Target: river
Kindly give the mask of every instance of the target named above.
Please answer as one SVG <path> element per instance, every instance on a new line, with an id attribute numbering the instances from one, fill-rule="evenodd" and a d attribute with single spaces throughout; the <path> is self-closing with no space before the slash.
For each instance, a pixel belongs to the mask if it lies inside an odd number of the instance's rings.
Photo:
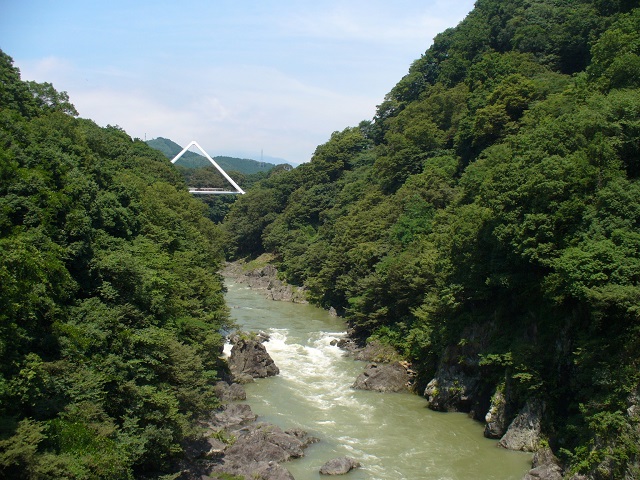
<path id="1" fill-rule="evenodd" d="M 268 300 L 260 293 L 228 278 L 226 300 L 231 310 L 231 316 L 241 329 L 248 331 L 264 331 L 270 334 L 270 341 L 264 345 L 280 370 L 281 374 L 246 385 L 247 401 L 260 420 L 273 423 L 284 429 L 301 428 L 322 441 L 306 448 L 305 457 L 283 464 L 297 480 L 312 480 L 325 478 L 317 472 L 326 461 L 341 456 L 351 456 L 362 464 L 362 468 L 354 470 L 345 477 L 351 480 L 520 480 L 530 467 L 532 455 L 500 449 L 494 441 L 483 438 L 483 425 L 472 420 L 465 414 L 434 412 L 428 409 L 424 398 L 413 394 L 381 393 L 351 389 L 351 385 L 365 364 L 344 356 L 342 350 L 330 344 L 332 340 L 344 337 L 345 324 L 341 319 L 332 317 L 327 312 L 313 306 Z"/>

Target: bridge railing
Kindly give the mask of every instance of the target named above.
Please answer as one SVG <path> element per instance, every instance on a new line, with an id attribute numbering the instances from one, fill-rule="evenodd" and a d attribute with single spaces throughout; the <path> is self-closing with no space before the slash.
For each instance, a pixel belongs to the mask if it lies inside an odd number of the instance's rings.
<path id="1" fill-rule="evenodd" d="M 240 194 L 240 192 L 226 189 L 222 188 L 189 188 L 189 192 L 193 194 Z"/>

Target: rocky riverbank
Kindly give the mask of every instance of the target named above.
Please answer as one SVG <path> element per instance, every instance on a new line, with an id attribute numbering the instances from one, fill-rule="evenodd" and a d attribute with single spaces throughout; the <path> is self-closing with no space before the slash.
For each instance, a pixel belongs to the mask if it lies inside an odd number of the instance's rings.
<path id="1" fill-rule="evenodd" d="M 186 450 L 186 458 L 182 466 L 180 480 L 209 480 L 235 478 L 248 478 L 260 480 L 291 480 L 295 478 L 280 463 L 303 456 L 305 447 L 317 440 L 301 430 L 294 429 L 285 431 L 273 424 L 258 421 L 250 406 L 238 402 L 246 400 L 246 392 L 241 384 L 250 382 L 257 378 L 262 378 L 279 374 L 279 370 L 263 346 L 268 337 L 259 335 L 237 334 L 231 338 L 233 345 L 228 363 L 230 374 L 226 381 L 220 381 L 215 385 L 216 394 L 223 404 L 221 408 L 213 412 L 210 418 L 200 425 L 204 432 L 202 440 L 190 444 Z"/>
<path id="2" fill-rule="evenodd" d="M 308 303 L 306 296 L 306 292 L 304 288 L 291 285 L 278 278 L 277 270 L 274 266 L 263 261 L 247 262 L 243 261 L 228 262 L 222 272 L 223 276 L 227 278 L 231 278 L 238 282 L 243 283 L 254 289 L 263 293 L 267 298 L 277 301 L 286 301 L 296 303 Z"/>
<path id="3" fill-rule="evenodd" d="M 304 450 L 311 444 L 320 440 L 299 429 L 283 430 L 274 424 L 257 421 L 257 416 L 247 404 L 238 403 L 246 399 L 246 393 L 242 385 L 251 382 L 256 378 L 263 378 L 279 374 L 279 370 L 262 344 L 270 339 L 264 334 L 237 333 L 231 336 L 232 349 L 228 360 L 229 374 L 227 380 L 218 382 L 215 387 L 216 393 L 223 405 L 200 425 L 204 432 L 202 439 L 187 446 L 185 459 L 181 467 L 180 480 L 211 480 L 235 478 L 249 478 L 257 480 L 296 480 L 281 463 L 304 456 Z M 324 475 L 341 475 L 361 466 L 356 460 L 346 457 L 329 460 L 319 471 Z"/>
<path id="4" fill-rule="evenodd" d="M 499 446 L 507 449 L 537 452 L 534 458 L 533 469 L 524 477 L 551 480 L 562 478 L 562 470 L 558 461 L 546 446 L 541 434 L 541 425 L 544 413 L 544 401 L 535 399 L 519 406 L 512 401 L 509 386 L 501 385 L 492 387 L 481 381 L 481 369 L 479 353 L 485 343 L 486 329 L 478 328 L 472 331 L 465 332 L 466 343 L 449 347 L 435 375 L 422 393 L 429 401 L 430 408 L 439 411 L 467 412 L 472 418 L 485 423 L 485 436 L 499 440 Z M 363 347 L 350 338 L 337 342 L 347 355 L 368 362 L 364 370 L 354 381 L 353 388 L 365 389 L 383 392 L 397 392 L 415 390 L 415 373 L 407 362 L 402 361 L 394 350 L 378 342 L 372 342 Z M 265 293 L 265 297 L 282 301 L 295 301 L 294 288 L 277 279 L 277 268 L 267 264 L 253 267 L 248 264 L 238 263 L 227 265 L 224 275 Z M 298 289 L 297 294 L 305 293 L 303 289 Z"/>

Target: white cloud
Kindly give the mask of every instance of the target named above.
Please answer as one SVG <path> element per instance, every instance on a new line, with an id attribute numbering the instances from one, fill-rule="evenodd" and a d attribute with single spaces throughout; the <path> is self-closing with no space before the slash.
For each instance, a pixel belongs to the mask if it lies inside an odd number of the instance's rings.
<path id="1" fill-rule="evenodd" d="M 411 62 L 427 48 L 435 35 L 463 17 L 471 1 L 450 3 L 440 0 L 423 3 L 412 1 L 353 0 L 349 2 L 276 2 L 246 13 L 230 2 L 219 23 L 206 21 L 208 28 L 192 30 L 201 18 L 176 18 L 171 35 L 161 35 L 153 18 L 139 30 L 127 28 L 127 40 L 115 38 L 111 49 L 108 37 L 101 41 L 89 36 L 82 55 L 72 56 L 72 49 L 55 56 L 16 58 L 24 79 L 52 82 L 58 90 L 66 90 L 81 116 L 93 119 L 100 125 L 118 125 L 137 138 L 167 137 L 183 145 L 195 139 L 212 155 L 252 152 L 255 159 L 263 148 L 266 154 L 296 162 L 308 161 L 317 145 L 327 141 L 331 133 L 371 118 L 384 96 L 407 71 Z M 111 23 L 103 23 L 100 35 L 109 35 Z M 138 42 L 135 49 L 145 53 L 132 55 L 131 44 Z M 84 42 L 79 38 L 68 40 L 69 44 Z M 66 31 L 55 28 L 59 36 L 64 36 Z"/>
<path id="2" fill-rule="evenodd" d="M 195 139 L 212 155 L 225 154 L 241 151 L 252 152 L 255 158 L 263 148 L 267 154 L 296 162 L 308 161 L 317 145 L 326 141 L 333 130 L 343 129 L 373 115 L 376 99 L 342 94 L 308 85 L 270 68 L 209 69 L 206 78 L 221 80 L 203 82 L 183 81 L 178 91 L 182 102 L 168 101 L 150 86 L 91 87 L 73 74 L 78 70 L 66 62 L 48 60 L 25 68 L 25 76 L 42 82 L 44 78 L 52 79 L 57 89 L 69 91 L 72 101 L 82 117 L 89 117 L 100 125 L 118 125 L 134 137 L 144 138 L 167 137 L 183 145 Z"/>

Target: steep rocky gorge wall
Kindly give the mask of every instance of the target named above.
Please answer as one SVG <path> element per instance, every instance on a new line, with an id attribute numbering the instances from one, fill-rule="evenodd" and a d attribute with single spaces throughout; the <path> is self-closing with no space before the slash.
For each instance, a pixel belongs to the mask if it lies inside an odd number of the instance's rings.
<path id="1" fill-rule="evenodd" d="M 546 409 L 543 399 L 532 399 L 523 403 L 516 401 L 509 385 L 487 375 L 487 367 L 482 365 L 480 353 L 486 350 L 491 334 L 491 325 L 468 328 L 463 334 L 465 341 L 448 347 L 440 360 L 436 373 L 424 391 L 419 392 L 427 398 L 431 409 L 438 411 L 465 412 L 472 418 L 485 423 L 485 436 L 499 441 L 498 445 L 506 449 L 536 452 L 531 478 L 556 479 L 562 478 L 560 463 L 546 446 L 541 427 Z M 382 392 L 394 392 L 412 390 L 415 374 L 410 364 L 401 360 L 396 351 L 389 351 L 389 347 L 372 341 L 362 349 L 353 339 L 340 340 L 345 353 L 368 363 L 365 369 L 354 381 L 353 388 L 366 389 Z M 304 290 L 291 286 L 278 279 L 276 268 L 270 264 L 248 269 L 245 264 L 227 264 L 223 274 L 227 277 L 264 293 L 267 298 L 275 300 L 305 303 Z"/>

